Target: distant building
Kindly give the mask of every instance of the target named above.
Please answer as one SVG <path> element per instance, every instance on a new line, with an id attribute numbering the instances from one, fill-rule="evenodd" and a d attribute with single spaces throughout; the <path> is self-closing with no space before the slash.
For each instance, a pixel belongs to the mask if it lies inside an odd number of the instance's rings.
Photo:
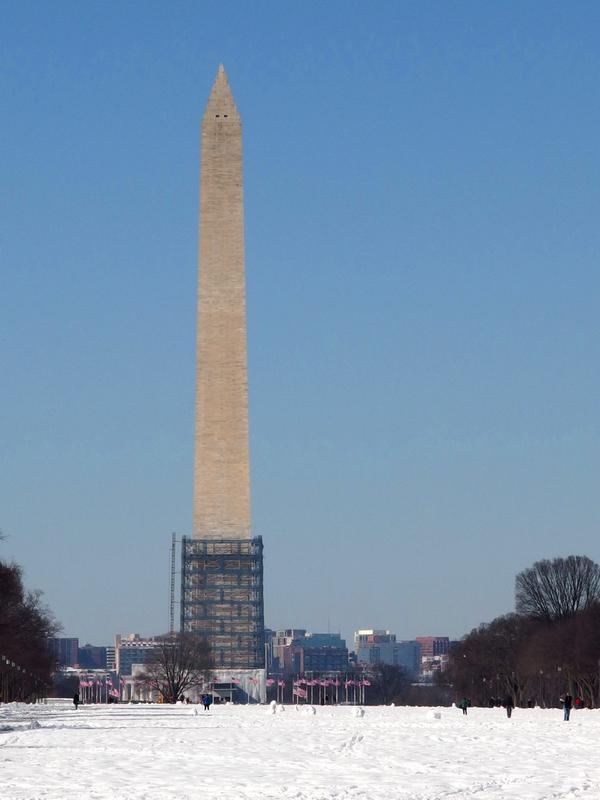
<path id="1" fill-rule="evenodd" d="M 143 638 L 138 634 L 130 634 L 122 635 L 118 634 L 115 638 L 115 667 L 118 674 L 122 676 L 131 676 L 133 665 L 142 665 L 146 663 L 154 653 L 157 645 L 154 638 Z"/>
<path id="2" fill-rule="evenodd" d="M 273 638 L 276 632 L 268 628 L 264 628 L 265 666 L 268 671 L 272 671 L 273 663 Z"/>
<path id="3" fill-rule="evenodd" d="M 78 663 L 81 668 L 88 669 L 108 669 L 107 658 L 107 646 L 95 646 L 87 643 L 78 649 Z"/>
<path id="4" fill-rule="evenodd" d="M 106 646 L 106 669 L 111 671 L 115 671 L 116 667 L 116 648 L 113 646 Z"/>
<path id="5" fill-rule="evenodd" d="M 345 642 L 339 634 L 323 633 L 310 633 L 303 629 L 285 629 L 274 632 L 271 637 L 270 649 L 272 654 L 272 671 L 287 674 L 313 672 L 342 672 L 348 668 L 348 650 Z"/>
<path id="6" fill-rule="evenodd" d="M 429 636 L 425 637 L 416 637 L 416 641 L 421 644 L 421 677 L 426 680 L 432 680 L 436 673 L 443 672 L 447 667 L 448 663 L 450 644 L 449 637 L 436 637 Z"/>
<path id="7" fill-rule="evenodd" d="M 415 639 L 421 646 L 421 654 L 422 658 L 430 658 L 447 654 L 449 650 L 450 642 L 449 637 L 441 637 L 426 636 L 422 637 L 416 637 Z"/>
<path id="8" fill-rule="evenodd" d="M 394 664 L 392 655 L 396 641 L 396 635 L 387 630 L 375 629 L 362 629 L 355 632 L 354 637 L 354 647 L 358 663 L 359 662 L 371 664 L 380 663 Z"/>
<path id="9" fill-rule="evenodd" d="M 300 655 L 300 672 L 340 672 L 348 669 L 348 650 L 345 642 L 339 634 L 321 633 L 307 633 L 305 637 L 296 645 Z"/>
<path id="10" fill-rule="evenodd" d="M 306 629 L 285 629 L 274 632 L 271 637 L 272 667 L 273 671 L 289 674 L 300 672 L 299 665 L 298 654 L 294 647 L 295 642 L 302 640 L 306 635 Z"/>
<path id="11" fill-rule="evenodd" d="M 354 636 L 354 643 L 357 662 L 365 665 L 384 664 L 403 666 L 412 676 L 416 676 L 420 673 L 421 665 L 421 645 L 416 641 L 396 641 L 396 635 L 387 630 L 363 629 L 356 632 Z"/>
<path id="12" fill-rule="evenodd" d="M 49 651 L 61 667 L 76 667 L 78 663 L 78 638 L 74 637 L 53 637 L 48 639 L 48 647 Z"/>

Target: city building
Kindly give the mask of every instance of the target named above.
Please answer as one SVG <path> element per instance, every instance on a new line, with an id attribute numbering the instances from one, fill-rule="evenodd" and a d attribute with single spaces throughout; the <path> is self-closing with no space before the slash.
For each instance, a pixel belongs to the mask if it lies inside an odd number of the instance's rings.
<path id="1" fill-rule="evenodd" d="M 76 667 L 78 664 L 78 648 L 79 640 L 75 637 L 52 637 L 48 639 L 48 648 L 51 655 L 57 662 L 60 667 Z"/>
<path id="2" fill-rule="evenodd" d="M 303 673 L 314 672 L 320 673 L 345 671 L 348 667 L 348 650 L 345 642 L 339 634 L 325 633 L 307 633 L 305 637 L 298 642 L 297 646 L 300 654 L 299 671 Z"/>
<path id="3" fill-rule="evenodd" d="M 156 645 L 154 638 L 143 638 L 136 633 L 122 635 L 118 634 L 115 638 L 115 668 L 117 673 L 122 677 L 132 675 L 134 665 L 142 666 L 151 658 L 155 651 Z"/>
<path id="4" fill-rule="evenodd" d="M 108 646 L 104 649 L 106 650 L 105 659 L 105 665 L 107 670 L 115 672 L 116 668 L 116 648 L 113 646 Z"/>
<path id="5" fill-rule="evenodd" d="M 276 673 L 292 674 L 300 672 L 299 655 L 297 649 L 293 646 L 306 637 L 306 629 L 286 629 L 277 631 L 271 633 L 272 671 Z"/>
<path id="6" fill-rule="evenodd" d="M 95 646 L 88 643 L 78 648 L 78 661 L 79 667 L 89 669 L 111 669 L 108 664 L 107 653 L 108 648 L 105 646 Z M 114 668 L 114 658 L 113 660 L 112 668 Z"/>
<path id="7" fill-rule="evenodd" d="M 199 634 L 210 642 L 217 669 L 263 670 L 258 698 L 265 699 L 264 672 L 263 538 L 251 536 L 250 514 L 244 230 L 241 121 L 224 70 L 220 65 L 202 121 L 201 153 L 199 262 L 193 528 L 192 537 L 181 537 L 181 631 Z"/>
<path id="8" fill-rule="evenodd" d="M 421 645 L 416 641 L 397 641 L 396 635 L 387 630 L 363 629 L 354 633 L 354 644 L 357 663 L 364 665 L 386 664 L 402 666 L 413 676 L 418 676 L 421 670 Z"/>
<path id="9" fill-rule="evenodd" d="M 303 629 L 284 629 L 273 633 L 271 639 L 272 661 L 272 669 L 273 673 L 294 674 L 313 672 L 321 673 L 330 672 L 342 672 L 348 670 L 348 651 L 345 640 L 337 633 L 310 633 Z"/>
<path id="10" fill-rule="evenodd" d="M 423 636 L 425 637 L 416 637 L 416 641 L 421 645 L 421 678 L 426 681 L 433 679 L 436 673 L 442 672 L 447 668 L 449 656 L 450 642 L 449 637 Z"/>
<path id="11" fill-rule="evenodd" d="M 449 637 L 420 636 L 414 638 L 421 646 L 421 654 L 422 658 L 430 658 L 447 654 L 449 650 L 450 644 Z"/>

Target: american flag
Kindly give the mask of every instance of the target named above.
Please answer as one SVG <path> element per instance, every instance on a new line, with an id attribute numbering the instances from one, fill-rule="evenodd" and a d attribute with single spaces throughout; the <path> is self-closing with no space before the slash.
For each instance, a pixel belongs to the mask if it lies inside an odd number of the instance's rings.
<path id="1" fill-rule="evenodd" d="M 301 698 L 306 698 L 308 694 L 306 690 L 298 686 L 294 686 L 293 693 L 297 696 Z"/>

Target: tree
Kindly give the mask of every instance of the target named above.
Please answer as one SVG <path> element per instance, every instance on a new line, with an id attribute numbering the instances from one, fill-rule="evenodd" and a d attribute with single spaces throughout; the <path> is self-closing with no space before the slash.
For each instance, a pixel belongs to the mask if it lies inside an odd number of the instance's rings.
<path id="1" fill-rule="evenodd" d="M 484 624 L 473 630 L 451 649 L 447 677 L 452 684 L 456 694 L 470 698 L 474 704 L 486 705 L 491 698 L 503 698 L 510 695 L 516 705 L 526 700 L 528 685 L 528 675 L 520 668 L 519 655 L 524 642 L 529 638 L 534 623 L 527 618 L 512 613 L 496 618 L 488 624 Z"/>
<path id="2" fill-rule="evenodd" d="M 568 618 L 577 612 L 587 608 L 596 601 L 600 600 L 600 566 L 586 556 L 569 556 L 565 558 L 545 559 L 537 562 L 531 567 L 524 570 L 517 575 L 515 583 L 516 607 L 517 612 L 539 620 L 552 621 Z"/>
<path id="3" fill-rule="evenodd" d="M 204 686 L 207 682 L 213 663 L 210 646 L 206 640 L 190 633 L 168 634 L 158 638 L 152 657 L 146 662 L 144 672 L 137 678 L 144 686 L 161 694 L 166 703 L 176 703 L 188 689 Z"/>
<path id="4" fill-rule="evenodd" d="M 20 668 L 19 694 L 18 699 L 27 699 L 30 694 L 39 693 L 39 684 L 49 684 L 55 664 L 48 650 L 47 639 L 57 633 L 59 627 L 48 608 L 42 603 L 41 592 L 27 592 L 23 585 L 21 571 L 17 565 L 0 562 L 0 653 Z"/>
<path id="5" fill-rule="evenodd" d="M 596 705 L 598 699 L 600 652 L 600 603 L 595 603 L 567 618 L 551 622 L 538 622 L 535 631 L 523 648 L 520 658 L 523 668 L 529 672 L 533 684 L 538 683 L 540 690 L 535 692 L 543 705 L 556 705 L 561 694 L 567 689 L 572 695 L 579 695 L 587 705 Z"/>
<path id="6" fill-rule="evenodd" d="M 403 666 L 384 664 L 378 664 L 373 668 L 371 680 L 371 687 L 367 696 L 369 704 L 382 704 L 387 705 L 393 702 L 402 702 L 410 686 L 410 677 L 408 672 Z"/>

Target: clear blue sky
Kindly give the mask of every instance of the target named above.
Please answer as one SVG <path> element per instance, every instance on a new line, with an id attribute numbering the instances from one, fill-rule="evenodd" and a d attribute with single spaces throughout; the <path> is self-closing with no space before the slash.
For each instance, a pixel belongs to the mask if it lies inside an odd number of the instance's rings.
<path id="1" fill-rule="evenodd" d="M 170 532 L 189 533 L 191 525 L 199 122 L 220 60 L 225 64 L 244 126 L 253 525 L 265 540 L 266 624 L 350 633 L 357 627 L 388 627 L 404 638 L 436 633 L 456 636 L 512 607 L 514 574 L 538 558 L 578 552 L 599 560 L 600 387 L 599 306 L 600 196 L 599 5 L 591 2 L 220 2 L 3 2 L 0 6 L 0 377 L 0 526 L 9 536 L 0 553 L 23 564 L 28 585 L 42 589 L 68 635 L 107 644 L 118 631 L 162 632 L 168 621 L 168 553 Z"/>

